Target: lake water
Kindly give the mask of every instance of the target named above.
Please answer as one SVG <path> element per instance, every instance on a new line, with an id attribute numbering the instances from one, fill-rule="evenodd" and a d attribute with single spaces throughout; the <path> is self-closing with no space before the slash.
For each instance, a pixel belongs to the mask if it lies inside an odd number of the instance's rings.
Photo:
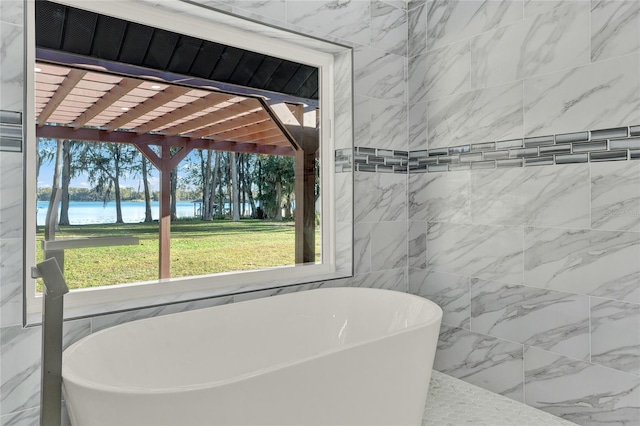
<path id="1" fill-rule="evenodd" d="M 116 219 L 116 207 L 115 202 L 110 202 L 106 204 L 99 202 L 70 202 L 69 211 L 69 218 L 70 224 L 86 224 L 109 223 L 115 223 Z M 144 202 L 121 202 L 124 223 L 135 223 L 144 221 L 145 213 L 145 206 Z M 179 218 L 187 218 L 195 216 L 193 202 L 176 202 L 176 213 Z M 37 202 L 37 225 L 44 225 L 45 223 L 48 206 L 48 201 Z M 159 202 L 152 202 L 151 205 L 152 216 L 155 221 L 159 218 Z"/>

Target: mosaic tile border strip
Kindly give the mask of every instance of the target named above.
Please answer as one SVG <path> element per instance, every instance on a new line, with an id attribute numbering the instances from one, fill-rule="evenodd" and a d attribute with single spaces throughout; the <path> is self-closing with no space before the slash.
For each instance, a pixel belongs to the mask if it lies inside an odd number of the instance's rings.
<path id="1" fill-rule="evenodd" d="M 355 147 L 352 156 L 350 149 L 336 150 L 336 172 L 350 171 L 396 173 L 425 173 L 518 167 L 611 161 L 640 160 L 640 125 L 563 134 L 479 143 L 443 148 L 412 151 L 400 151 L 360 147 Z"/>

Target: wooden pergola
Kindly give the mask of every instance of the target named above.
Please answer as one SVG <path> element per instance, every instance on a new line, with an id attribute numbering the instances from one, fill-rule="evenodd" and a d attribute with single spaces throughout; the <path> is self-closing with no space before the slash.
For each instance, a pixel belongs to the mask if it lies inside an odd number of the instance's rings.
<path id="1" fill-rule="evenodd" d="M 160 172 L 159 279 L 170 278 L 170 173 L 194 148 L 236 152 L 295 156 L 295 189 L 296 263 L 315 262 L 315 159 L 319 148 L 318 117 L 319 113 L 317 109 L 305 113 L 303 103 L 282 103 L 270 105 L 264 97 L 228 93 L 212 89 L 181 86 L 164 82 L 104 73 L 97 69 L 85 69 L 40 61 L 36 63 L 35 110 L 38 137 L 54 139 L 68 139 L 93 142 L 124 143 L 134 145 Z"/>

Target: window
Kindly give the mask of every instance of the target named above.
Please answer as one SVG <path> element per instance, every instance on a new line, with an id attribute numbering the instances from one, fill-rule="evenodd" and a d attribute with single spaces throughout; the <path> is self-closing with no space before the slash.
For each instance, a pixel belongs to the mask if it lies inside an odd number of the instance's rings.
<path id="1" fill-rule="evenodd" d="M 63 192 L 62 222 L 76 226 L 61 226 L 56 237 L 53 226 L 47 227 L 47 247 L 51 252 L 64 237 L 108 236 L 98 241 L 108 247 L 86 247 L 65 251 L 65 271 L 72 291 L 64 300 L 70 317 L 339 277 L 350 273 L 350 257 L 336 268 L 336 201 L 351 205 L 350 197 L 336 196 L 334 189 L 335 62 L 350 60 L 349 49 L 289 34 L 192 5 L 178 4 L 200 18 L 178 15 L 137 3 L 124 3 L 116 12 L 104 2 L 65 1 L 77 13 L 87 10 L 108 19 L 136 16 L 137 28 L 160 28 L 148 45 L 144 60 L 158 65 L 155 70 L 112 61 L 101 60 L 73 53 L 35 48 L 34 25 L 29 33 L 28 65 L 36 71 L 26 85 L 29 92 L 26 155 L 28 189 L 25 210 L 27 241 L 43 240 L 50 197 Z M 248 75 L 252 64 L 280 60 L 286 64 L 298 64 L 305 77 L 298 84 L 281 85 L 291 92 L 293 86 L 308 90 L 315 78 L 318 101 L 303 102 L 291 93 L 277 93 L 231 83 L 219 83 L 185 74 L 179 82 L 180 60 L 192 50 L 186 48 L 163 59 L 172 47 L 200 43 L 199 52 L 209 47 L 208 41 L 234 49 L 250 51 L 234 67 L 247 74 L 243 81 L 260 80 L 259 74 Z M 26 277 L 27 315 L 38 314 L 41 303 L 37 285 Z M 44 255 L 38 244 L 27 244 L 26 271 Z M 41 184 L 52 180 L 52 169 L 61 170 L 64 192 Z M 341 149 L 351 146 L 351 123 L 347 123 L 347 134 L 338 144 Z M 77 225 L 78 222 L 126 222 L 122 225 Z M 87 185 L 71 185 L 72 177 L 82 176 Z M 196 218 L 170 223 L 171 215 Z M 95 245 L 96 239 L 72 243 L 76 246 Z M 73 202 L 88 210 L 83 214 L 69 207 Z M 352 243 L 342 236 L 341 254 Z M 125 56 L 127 45 L 123 39 L 118 57 Z M 231 214 L 252 219 L 217 219 Z M 124 234 L 134 235 L 142 244 L 133 239 L 118 237 Z M 349 108 L 341 113 L 350 116 L 350 102 L 341 102 Z M 47 165 L 58 157 L 59 168 Z M 108 219 L 96 217 L 109 212 L 114 216 Z M 191 69 L 197 64 L 196 55 L 190 59 Z M 213 71 L 211 75 L 222 76 L 225 70 Z M 345 234 L 344 222 L 339 228 Z"/>

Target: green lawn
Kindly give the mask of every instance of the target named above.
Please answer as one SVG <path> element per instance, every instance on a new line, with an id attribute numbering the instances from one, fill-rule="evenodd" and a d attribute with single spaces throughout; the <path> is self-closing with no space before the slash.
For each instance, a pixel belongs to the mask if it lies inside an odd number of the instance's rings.
<path id="1" fill-rule="evenodd" d="M 234 223 L 229 220 L 217 220 L 209 222 L 194 219 L 173 222 L 171 228 L 171 277 L 180 277 L 294 264 L 295 248 L 294 222 L 275 222 L 246 219 Z M 158 223 L 137 223 L 133 224 L 111 224 L 62 226 L 55 238 L 65 238 L 114 235 L 131 235 L 140 238 L 140 245 L 69 250 L 65 251 L 65 265 L 64 272 L 69 288 L 81 288 L 158 279 Z M 37 259 L 42 260 L 42 253 L 39 241 L 43 239 L 43 228 L 39 226 L 37 236 Z M 320 239 L 317 231 L 316 242 L 318 260 L 319 256 Z M 39 283 L 37 290 L 42 291 Z"/>

